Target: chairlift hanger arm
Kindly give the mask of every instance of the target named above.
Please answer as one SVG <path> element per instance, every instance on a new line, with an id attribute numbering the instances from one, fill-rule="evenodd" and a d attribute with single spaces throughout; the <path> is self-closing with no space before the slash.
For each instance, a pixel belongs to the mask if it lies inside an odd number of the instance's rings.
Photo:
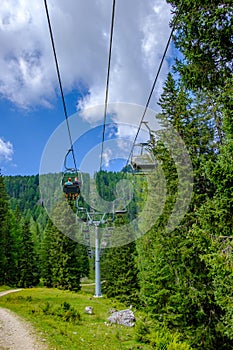
<path id="1" fill-rule="evenodd" d="M 59 66 L 58 61 L 55 44 L 50 17 L 47 2 L 47 0 L 44 0 L 44 3 L 47 20 L 48 24 L 50 37 L 55 63 L 57 75 L 62 101 L 64 113 L 66 121 L 67 128 L 69 137 L 70 145 L 71 149 L 70 150 L 72 153 L 75 169 L 77 169 L 76 165 L 76 161 L 74 152 L 72 138 L 71 133 L 68 116 L 66 104 L 64 94 L 62 85 L 62 81 Z"/>
<path id="2" fill-rule="evenodd" d="M 149 96 L 146 103 L 138 129 L 136 134 L 134 140 L 129 156 L 126 163 L 126 167 L 128 165 L 132 155 L 134 146 L 136 142 L 138 136 L 143 122 L 144 122 L 144 118 L 146 114 L 148 108 L 158 79 L 164 61 L 169 47 L 171 42 L 172 38 L 178 19 L 183 7 L 183 3 L 184 1 L 182 0 L 180 8 L 178 13 L 173 22 L 169 37 L 168 38 L 162 57 L 153 82 Z"/>
<path id="3" fill-rule="evenodd" d="M 71 151 L 73 154 L 73 150 L 71 149 L 69 149 L 66 154 L 64 161 L 64 169 L 65 167 L 66 171 L 77 172 L 77 169 L 75 168 L 69 168 L 67 165 L 67 158 Z"/>

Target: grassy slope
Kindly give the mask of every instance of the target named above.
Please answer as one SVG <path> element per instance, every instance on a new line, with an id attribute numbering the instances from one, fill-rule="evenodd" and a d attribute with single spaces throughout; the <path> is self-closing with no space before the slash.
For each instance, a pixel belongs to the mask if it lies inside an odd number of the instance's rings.
<path id="1" fill-rule="evenodd" d="M 12 289 L 13 288 L 11 288 L 7 286 L 0 286 L 0 292 L 5 291 Z"/>
<path id="2" fill-rule="evenodd" d="M 109 315 L 109 308 L 121 309 L 126 307 L 108 298 L 94 298 L 92 291 L 90 292 L 91 287 L 87 287 L 81 292 L 75 293 L 53 289 L 39 288 L 34 288 L 21 291 L 13 294 L 9 294 L 0 298 L 0 306 L 8 308 L 20 315 L 32 323 L 37 330 L 42 333 L 42 337 L 45 338 L 51 349 L 82 350 L 101 350 L 106 349 L 110 350 L 131 349 L 153 349 L 145 344 L 140 344 L 135 341 L 135 328 L 119 326 L 114 324 L 110 326 L 105 323 Z M 64 302 L 69 303 L 71 307 L 77 311 L 81 317 L 80 321 L 68 321 L 64 320 L 64 315 L 69 315 L 69 311 L 60 310 Z M 85 306 L 92 306 L 94 309 L 94 315 L 89 315 L 84 313 Z M 136 317 L 141 317 L 139 316 L 136 311 Z"/>

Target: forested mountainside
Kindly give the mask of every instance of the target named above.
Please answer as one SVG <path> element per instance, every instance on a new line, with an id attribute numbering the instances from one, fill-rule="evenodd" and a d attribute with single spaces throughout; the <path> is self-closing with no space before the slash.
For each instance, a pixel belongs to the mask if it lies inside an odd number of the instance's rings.
<path id="1" fill-rule="evenodd" d="M 184 0 L 181 7 L 181 1 L 168 1 L 173 6 L 175 26 L 174 43 L 183 56 L 175 63 L 172 71 L 168 74 L 159 102 L 161 111 L 158 117 L 164 126 L 170 125 L 177 130 L 186 146 L 192 162 L 194 181 L 191 202 L 182 221 L 171 231 L 167 227 L 178 197 L 180 209 L 183 205 L 183 200 L 178 196 L 179 186 L 179 177 L 174 160 L 165 140 L 158 134 L 155 142 L 150 145 L 166 185 L 166 199 L 161 201 L 160 183 L 161 179 L 156 171 L 151 176 L 150 201 L 140 217 L 140 221 L 144 227 L 150 228 L 144 236 L 126 245 L 106 249 L 101 258 L 104 293 L 109 297 L 114 297 L 144 310 L 149 316 L 149 320 L 142 321 L 138 331 L 138 338 L 153 345 L 159 328 L 166 338 L 171 333 L 176 332 L 184 343 L 175 349 L 222 350 L 232 350 L 233 332 L 233 298 L 232 294 L 233 278 L 233 215 L 233 105 L 232 46 L 233 8 L 230 1 L 194 1 Z M 76 290 L 80 289 L 80 277 L 88 274 L 89 269 L 87 254 L 84 247 L 62 235 L 49 219 L 43 220 L 39 219 L 43 211 L 38 197 L 38 177 L 6 177 L 0 176 L 0 283 L 18 286 L 28 286 L 39 282 L 45 285 Z M 145 184 L 137 184 L 137 194 L 132 210 L 135 216 L 140 215 L 140 209 L 147 193 Z M 109 187 L 104 187 L 105 198 L 110 199 L 113 194 Z M 187 164 L 180 161 L 180 170 L 185 172 Z M 104 174 L 106 186 L 113 175 Z M 119 230 L 125 220 L 116 223 Z M 156 217 L 155 223 L 151 226 L 152 217 Z"/>
<path id="2" fill-rule="evenodd" d="M 41 223 L 44 227 L 46 223 L 46 216 L 45 211 L 42 206 L 42 201 L 40 197 L 39 184 L 39 175 L 34 175 L 32 176 L 4 176 L 4 182 L 6 187 L 6 191 L 9 197 L 9 204 L 11 209 L 14 210 L 18 209 L 24 216 L 28 216 L 28 218 L 32 218 L 39 223 Z"/>
<path id="3" fill-rule="evenodd" d="M 39 176 L 14 176 L 4 177 L 0 175 L 0 216 L 1 221 L 0 238 L 0 263 L 1 267 L 0 276 L 0 284 L 6 284 L 12 286 L 24 287 L 35 286 L 40 282 L 47 286 L 57 287 L 76 290 L 80 289 L 80 279 L 89 274 L 89 265 L 87 251 L 86 247 L 72 241 L 64 235 L 51 223 L 43 206 L 39 191 Z"/>

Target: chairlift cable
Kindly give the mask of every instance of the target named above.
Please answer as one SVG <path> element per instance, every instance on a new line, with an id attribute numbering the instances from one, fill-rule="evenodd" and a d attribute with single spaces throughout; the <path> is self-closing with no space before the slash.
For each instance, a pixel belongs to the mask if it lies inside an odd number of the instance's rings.
<path id="1" fill-rule="evenodd" d="M 110 34 L 109 54 L 108 61 L 107 75 L 106 86 L 105 100 L 104 115 L 104 121 L 102 133 L 102 144 L 101 148 L 100 167 L 100 171 L 102 170 L 103 156 L 104 147 L 105 135 L 106 123 L 107 109 L 108 101 L 109 81 L 110 76 L 111 60 L 112 49 L 113 33 L 114 28 L 115 10 L 115 0 L 113 0 L 112 7 L 111 29 Z"/>
<path id="2" fill-rule="evenodd" d="M 132 155 L 135 144 L 145 117 L 146 113 L 148 108 L 158 79 L 162 66 L 168 50 L 175 28 L 177 22 L 183 5 L 183 1 L 182 1 L 180 9 L 173 23 L 171 31 L 164 50 L 163 55 L 160 62 L 154 81 L 152 85 L 151 89 L 147 102 L 145 106 L 141 120 L 139 124 L 139 126 L 133 142 L 133 143 L 129 156 L 127 160 L 126 165 L 127 166 Z"/>
<path id="3" fill-rule="evenodd" d="M 64 95 L 63 91 L 61 78 L 58 61 L 56 52 L 54 38 L 51 24 L 49 12 L 47 4 L 47 0 L 44 0 L 44 2 L 46 13 L 49 29 L 50 37 L 53 51 L 55 62 L 57 75 L 59 84 L 62 101 L 67 128 L 69 137 L 70 145 L 70 149 L 72 153 L 73 160 L 75 168 L 76 173 L 77 172 L 77 168 L 75 156 L 74 152 L 73 145 L 70 128 L 69 124 L 67 110 Z"/>

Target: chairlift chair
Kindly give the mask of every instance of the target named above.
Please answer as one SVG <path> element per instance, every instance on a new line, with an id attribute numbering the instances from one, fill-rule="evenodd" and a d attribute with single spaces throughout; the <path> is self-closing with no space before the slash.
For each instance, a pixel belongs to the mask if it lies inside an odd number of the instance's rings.
<path id="1" fill-rule="evenodd" d="M 71 149 L 69 149 L 65 157 L 64 164 L 65 172 L 64 170 L 62 181 L 63 191 L 67 199 L 68 198 L 70 200 L 75 200 L 79 197 L 80 193 L 80 190 L 81 182 L 70 184 L 66 184 L 66 183 L 69 177 L 70 178 L 73 180 L 77 177 L 80 179 L 81 176 L 77 170 L 78 169 L 70 168 L 67 165 L 67 158 L 69 154 L 71 151 Z"/>
<path id="2" fill-rule="evenodd" d="M 130 164 L 132 169 L 135 174 L 142 174 L 151 172 L 155 169 L 156 165 L 156 163 L 153 154 L 149 149 L 150 145 L 154 143 L 154 136 L 152 131 L 148 125 L 148 121 L 144 121 L 142 122 L 148 130 L 150 142 L 143 142 L 135 144 L 134 144 L 130 161 Z"/>
<path id="3" fill-rule="evenodd" d="M 63 191 L 67 197 L 68 197 L 72 196 L 74 200 L 75 199 L 80 195 L 80 190 L 79 185 L 74 184 L 72 185 L 68 185 L 64 184 L 63 187 Z"/>
<path id="4" fill-rule="evenodd" d="M 156 163 L 152 153 L 148 150 L 148 146 L 149 146 L 148 142 L 145 142 L 141 143 L 135 144 L 132 155 L 131 160 L 131 166 L 133 170 L 136 173 L 146 173 L 150 172 L 154 170 L 156 166 Z"/>
<path id="5" fill-rule="evenodd" d="M 121 209 L 119 210 L 115 210 L 114 213 L 116 215 L 122 215 L 127 213 L 127 210 L 125 209 Z"/>

